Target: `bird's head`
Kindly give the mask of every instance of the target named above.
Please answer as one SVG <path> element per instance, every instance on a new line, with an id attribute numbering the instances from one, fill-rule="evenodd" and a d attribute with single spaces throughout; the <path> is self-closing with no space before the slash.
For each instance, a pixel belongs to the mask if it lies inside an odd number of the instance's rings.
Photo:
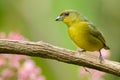
<path id="1" fill-rule="evenodd" d="M 80 19 L 80 15 L 77 11 L 73 10 L 65 10 L 63 11 L 62 11 L 58 17 L 57 16 L 56 21 L 62 21 L 68 25 L 68 26 L 75 22 L 80 21 L 81 17 Z"/>

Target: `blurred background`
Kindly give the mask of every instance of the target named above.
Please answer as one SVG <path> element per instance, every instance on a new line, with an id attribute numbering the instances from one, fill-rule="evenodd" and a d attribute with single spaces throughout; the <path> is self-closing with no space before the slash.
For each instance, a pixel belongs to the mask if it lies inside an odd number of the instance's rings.
<path id="1" fill-rule="evenodd" d="M 42 41 L 47 42 L 60 47 L 67 48 L 72 50 L 76 50 L 76 47 L 69 37 L 67 32 L 67 28 L 66 25 L 61 22 L 55 22 L 55 19 L 59 14 L 62 10 L 71 9 L 77 10 L 78 11 L 84 15 L 91 21 L 95 24 L 98 29 L 104 34 L 107 44 L 110 46 L 111 50 L 110 59 L 116 61 L 120 61 L 120 34 L 120 0 L 73 0 L 25 0 L 0 0 L 0 32 L 4 32 L 7 34 L 10 32 L 18 32 L 26 38 L 30 40 L 31 41 Z M 42 74 L 45 76 L 46 80 L 79 80 L 83 79 L 86 80 L 90 80 L 90 78 L 88 77 L 84 78 L 80 76 L 79 71 L 79 66 L 64 63 L 52 60 L 44 59 L 35 57 L 31 58 L 34 60 L 38 67 L 39 66 L 42 70 Z M 120 79 L 119 77 L 109 74 L 103 75 L 105 80 L 116 80 Z"/>

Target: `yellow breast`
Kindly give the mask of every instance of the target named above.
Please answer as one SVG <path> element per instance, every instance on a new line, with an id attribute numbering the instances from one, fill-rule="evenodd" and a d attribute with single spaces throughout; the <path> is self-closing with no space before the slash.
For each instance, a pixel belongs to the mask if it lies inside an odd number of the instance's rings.
<path id="1" fill-rule="evenodd" d="M 79 22 L 81 23 L 76 23 L 70 26 L 68 30 L 69 34 L 71 38 L 76 44 L 77 46 L 85 50 L 90 51 L 96 51 L 101 49 L 101 47 L 102 49 L 104 45 L 103 44 L 101 41 L 92 35 L 91 35 L 89 31 L 90 29 L 90 28 L 86 22 Z"/>

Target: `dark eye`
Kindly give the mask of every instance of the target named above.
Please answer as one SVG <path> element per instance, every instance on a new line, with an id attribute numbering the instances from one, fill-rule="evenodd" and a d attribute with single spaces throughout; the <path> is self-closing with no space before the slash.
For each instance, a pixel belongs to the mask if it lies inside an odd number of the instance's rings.
<path id="1" fill-rule="evenodd" d="M 65 13 L 65 16 L 68 16 L 69 14 L 69 12 Z"/>

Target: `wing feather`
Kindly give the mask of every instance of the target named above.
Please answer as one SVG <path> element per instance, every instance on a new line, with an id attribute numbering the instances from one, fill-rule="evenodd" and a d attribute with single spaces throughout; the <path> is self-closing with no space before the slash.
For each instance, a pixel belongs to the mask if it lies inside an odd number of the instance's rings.
<path id="1" fill-rule="evenodd" d="M 89 24 L 90 30 L 90 34 L 97 38 L 98 39 L 103 43 L 105 49 L 110 49 L 106 44 L 106 42 L 101 32 L 99 32 L 93 24 Z"/>

